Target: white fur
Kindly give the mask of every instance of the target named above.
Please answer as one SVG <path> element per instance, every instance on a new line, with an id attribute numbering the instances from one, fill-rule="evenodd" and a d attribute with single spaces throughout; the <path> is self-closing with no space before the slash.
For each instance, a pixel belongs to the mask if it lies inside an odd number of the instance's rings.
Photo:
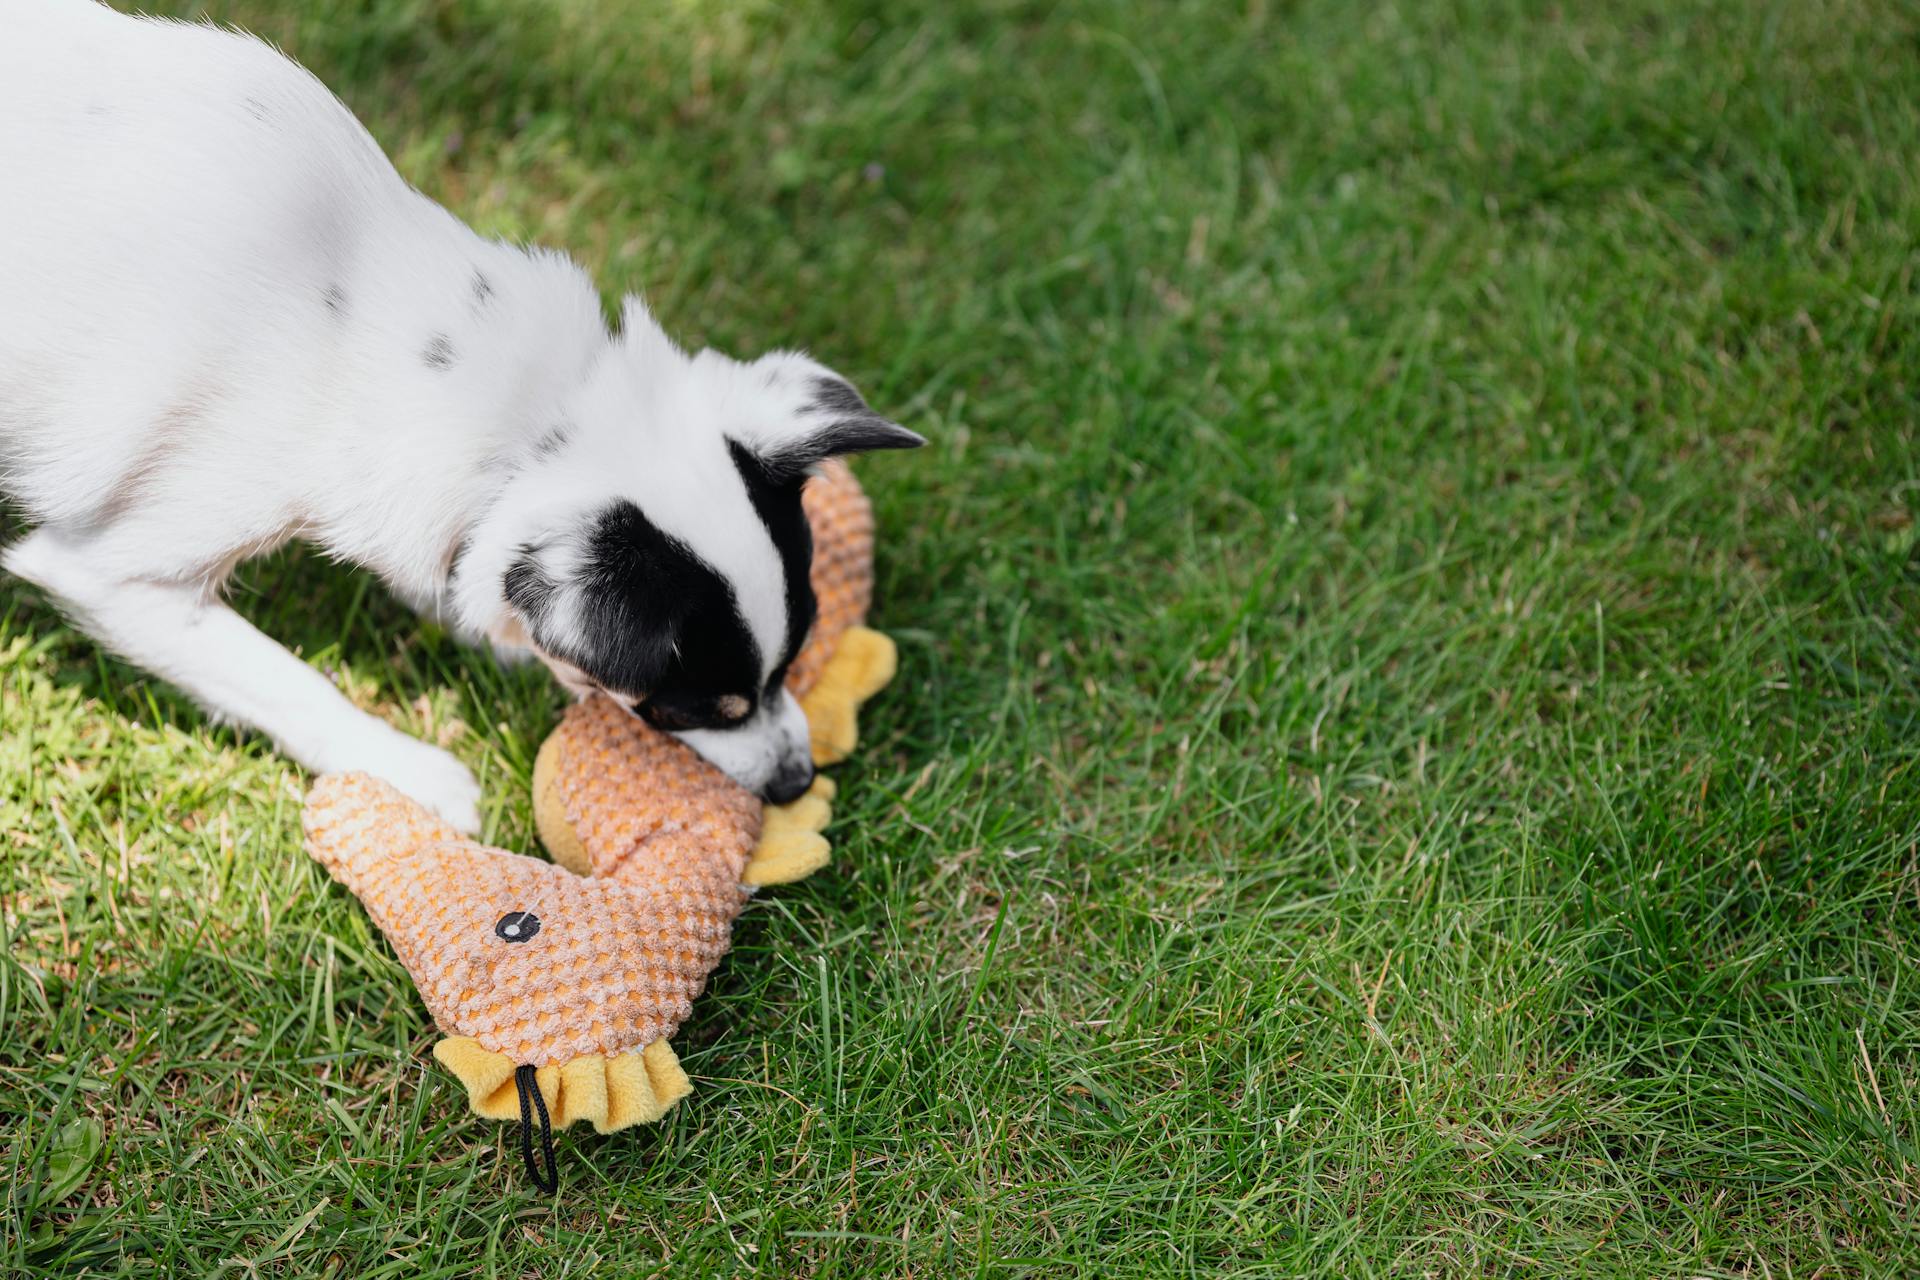
<path id="1" fill-rule="evenodd" d="M 687 731 L 676 735 L 731 776 L 774 779 L 796 761 L 803 761 L 807 779 L 811 777 L 809 725 L 800 704 L 791 692 L 782 688 L 778 698 L 759 705 L 751 722 L 736 729 Z"/>
<path id="2" fill-rule="evenodd" d="M 675 348 L 637 299 L 627 300 L 621 334 L 609 336 L 592 281 L 563 255 L 485 241 L 401 180 L 369 135 L 318 81 L 260 41 L 209 27 L 127 17 L 84 0 L 0 0 L 0 488 L 37 528 L 4 554 L 5 568 L 47 589 L 93 635 L 232 721 L 264 730 L 288 754 L 314 770 L 365 769 L 387 778 L 467 831 L 478 826 L 477 787 L 459 762 L 352 707 L 326 680 L 231 612 L 218 593 L 237 563 L 298 537 L 376 573 L 404 600 L 506 650 L 527 636 L 502 596 L 501 575 L 521 544 L 561 536 L 584 511 L 625 496 L 727 577 L 763 654 L 779 654 L 785 625 L 781 563 L 726 453 L 725 437 L 767 446 L 804 427 L 807 378 L 825 371 L 804 357 L 780 352 L 751 364 Z M 686 736 L 748 785 L 760 785 L 806 741 L 788 697 L 741 729 Z M 569 446 L 546 458 L 537 443 L 560 422 L 570 426 Z"/>

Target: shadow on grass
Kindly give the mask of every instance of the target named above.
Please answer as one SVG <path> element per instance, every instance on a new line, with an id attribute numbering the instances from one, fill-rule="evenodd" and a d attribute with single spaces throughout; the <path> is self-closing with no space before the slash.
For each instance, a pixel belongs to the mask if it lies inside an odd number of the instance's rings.
<path id="1" fill-rule="evenodd" d="M 539 668 L 505 668 L 485 649 L 457 642 L 434 622 L 416 616 L 366 572 L 334 562 L 310 547 L 295 545 L 240 567 L 224 593 L 235 609 L 264 634 L 341 683 L 343 676 L 361 705 L 409 707 L 423 696 L 449 690 L 458 700 L 453 712 L 484 738 L 492 726 L 506 725 L 517 740 L 536 743 L 557 717 L 562 697 Z M 75 626 L 40 588 L 10 576 L 0 576 L 0 633 L 26 637 L 29 643 L 49 642 L 44 667 L 50 678 L 123 719 L 146 721 L 239 744 L 257 735 L 220 723 L 172 685 L 108 651 Z M 0 510 L 0 544 L 13 541 L 27 530 L 17 513 Z"/>

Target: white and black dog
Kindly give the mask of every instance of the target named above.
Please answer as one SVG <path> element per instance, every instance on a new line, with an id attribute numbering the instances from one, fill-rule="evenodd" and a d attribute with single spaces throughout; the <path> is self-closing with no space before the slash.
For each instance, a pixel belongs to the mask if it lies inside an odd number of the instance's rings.
<path id="1" fill-rule="evenodd" d="M 5 568 L 45 589 L 94 637 L 317 771 L 360 769 L 382 776 L 467 831 L 478 826 L 477 785 L 456 759 L 354 708 L 326 678 L 249 625 L 219 599 L 236 564 L 297 537 L 374 572 L 407 603 L 507 652 L 533 650 L 578 694 L 602 689 L 770 799 L 792 798 L 812 778 L 804 719 L 781 679 L 811 623 L 810 540 L 798 493 L 808 469 L 832 454 L 921 445 L 921 437 L 874 414 L 847 381 L 803 355 L 779 351 L 748 363 L 676 347 L 638 299 L 627 299 L 617 335 L 609 333 L 593 283 L 565 256 L 485 240 L 405 183 L 351 113 L 312 76 L 259 40 L 213 27 L 123 16 L 88 0 L 0 0 L 0 488 L 34 529 L 4 553 Z"/>

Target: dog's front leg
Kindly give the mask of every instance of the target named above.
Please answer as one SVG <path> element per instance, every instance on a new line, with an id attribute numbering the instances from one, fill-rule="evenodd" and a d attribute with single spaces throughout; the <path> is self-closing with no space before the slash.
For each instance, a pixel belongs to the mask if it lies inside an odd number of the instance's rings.
<path id="1" fill-rule="evenodd" d="M 382 777 L 468 834 L 479 829 L 479 789 L 470 772 L 448 753 L 411 737 L 353 706 L 325 677 L 253 627 L 222 602 L 186 584 L 117 580 L 91 555 L 87 541 L 42 528 L 5 551 L 4 567 L 55 596 L 93 638 L 181 689 L 218 717 L 266 733 L 283 752 L 315 772 L 359 770 Z"/>

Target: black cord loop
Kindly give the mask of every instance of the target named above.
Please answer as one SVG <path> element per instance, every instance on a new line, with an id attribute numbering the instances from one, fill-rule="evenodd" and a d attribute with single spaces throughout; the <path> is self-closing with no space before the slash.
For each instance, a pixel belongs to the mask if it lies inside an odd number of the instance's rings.
<path id="1" fill-rule="evenodd" d="M 558 1189 L 557 1170 L 549 1116 L 545 1102 L 536 1082 L 535 1066 L 528 1064 L 516 1067 L 515 1076 L 519 1099 L 521 1124 L 520 1130 L 523 1161 L 528 1175 L 538 1189 L 549 1196 Z M 532 1137 L 532 1111 L 538 1110 L 540 1138 L 546 1166 L 544 1174 L 536 1161 Z"/>

